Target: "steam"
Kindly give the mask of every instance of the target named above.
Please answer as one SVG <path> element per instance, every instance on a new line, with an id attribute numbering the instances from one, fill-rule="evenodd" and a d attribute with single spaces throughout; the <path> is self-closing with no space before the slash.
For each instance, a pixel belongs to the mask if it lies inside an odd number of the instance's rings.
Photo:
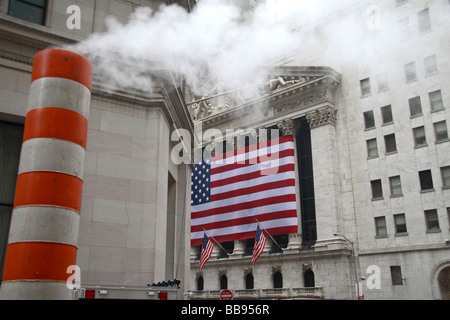
<path id="1" fill-rule="evenodd" d="M 257 81 L 255 75 L 259 67 L 291 50 L 297 45 L 286 25 L 273 23 L 273 13 L 266 6 L 260 5 L 251 10 L 244 10 L 234 1 L 212 0 L 202 0 L 191 13 L 176 5 L 162 7 L 156 11 L 146 8 L 138 8 L 130 18 L 128 23 L 123 24 L 112 18 L 107 19 L 107 32 L 94 35 L 70 49 L 86 55 L 93 63 L 96 74 L 102 79 L 102 85 L 113 90 L 132 88 L 143 91 L 152 90 L 153 75 L 163 70 L 169 71 L 174 78 L 180 76 L 184 78 L 188 86 L 200 95 L 210 90 L 216 83 L 224 83 L 231 89 Z"/>
<path id="2" fill-rule="evenodd" d="M 112 18 L 107 19 L 107 32 L 95 34 L 70 49 L 85 55 L 93 62 L 95 74 L 104 88 L 110 90 L 134 89 L 147 92 L 155 87 L 156 76 L 169 73 L 170 77 L 185 80 L 187 85 L 200 97 L 208 94 L 219 83 L 223 83 L 228 90 L 253 84 L 257 85 L 266 80 L 259 72 L 261 66 L 287 64 L 305 66 L 313 65 L 333 67 L 339 72 L 343 64 L 352 64 L 363 56 L 372 66 L 379 67 L 384 61 L 401 60 L 403 56 L 395 56 L 395 51 L 404 45 L 398 19 L 384 13 L 395 8 L 372 6 L 353 0 L 267 0 L 263 1 L 249 0 L 200 0 L 191 13 L 178 6 L 163 6 L 156 10 L 138 7 L 125 25 Z M 435 9 L 433 24 L 438 36 L 448 35 L 448 17 L 440 18 Z M 432 53 L 430 43 L 419 46 L 412 48 L 418 52 L 424 49 Z M 346 19 L 338 19 L 343 11 L 346 15 Z M 448 14 L 448 7 L 443 14 Z"/>

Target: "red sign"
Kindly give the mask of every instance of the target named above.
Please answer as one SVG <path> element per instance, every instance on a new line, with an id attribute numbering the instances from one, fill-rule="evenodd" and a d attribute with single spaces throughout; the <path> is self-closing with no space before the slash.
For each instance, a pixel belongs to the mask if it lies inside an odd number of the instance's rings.
<path id="1" fill-rule="evenodd" d="M 232 297 L 232 292 L 229 290 L 222 290 L 220 295 L 220 299 L 223 300 L 232 300 L 233 296 Z"/>

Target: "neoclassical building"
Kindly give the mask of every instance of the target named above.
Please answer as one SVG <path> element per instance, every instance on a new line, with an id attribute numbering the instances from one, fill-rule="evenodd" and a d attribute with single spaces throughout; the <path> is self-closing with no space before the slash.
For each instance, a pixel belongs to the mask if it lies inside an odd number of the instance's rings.
<path id="1" fill-rule="evenodd" d="M 222 289 L 231 289 L 235 299 L 319 298 L 332 299 L 354 299 L 361 295 L 366 299 L 448 299 L 450 263 L 449 257 L 450 181 L 450 142 L 448 138 L 450 76 L 448 46 L 448 20 L 443 17 L 450 12 L 449 1 L 403 1 L 385 0 L 374 5 L 368 1 L 343 1 L 325 8 L 321 19 L 310 21 L 300 14 L 288 16 L 280 23 L 288 23 L 301 40 L 308 39 L 294 52 L 289 52 L 265 72 L 268 90 L 256 98 L 243 99 L 224 105 L 224 101 L 236 101 L 232 96 L 210 99 L 201 117 L 193 120 L 201 121 L 203 129 L 218 128 L 223 132 L 228 128 L 240 128 L 244 132 L 262 128 L 278 128 L 281 135 L 294 135 L 296 147 L 296 178 L 299 233 L 273 237 L 277 244 L 268 238 L 265 251 L 254 266 L 251 261 L 254 240 L 236 241 L 215 246 L 212 256 L 201 271 L 198 262 L 200 247 L 191 247 L 191 299 L 217 299 Z"/>
<path id="2" fill-rule="evenodd" d="M 375 5 L 369 1 L 344 0 L 340 1 L 313 1 L 301 11 L 274 15 L 274 23 L 287 23 L 293 35 L 298 35 L 298 49 L 285 52 L 259 69 L 263 82 L 257 95 L 233 87 L 203 93 L 191 92 L 180 77 L 174 78 L 158 67 L 151 71 L 156 80 L 152 92 L 133 89 L 109 91 L 103 74 L 94 72 L 89 118 L 76 264 L 81 268 L 81 286 L 144 287 L 148 284 L 175 278 L 182 280 L 177 299 L 218 299 L 222 288 L 230 289 L 235 299 L 353 299 L 363 295 L 367 299 L 448 299 L 450 271 L 450 141 L 448 136 L 450 85 L 449 1 L 445 0 L 382 0 Z M 224 243 L 214 248 L 213 255 L 201 271 L 199 267 L 199 247 L 190 247 L 190 164 L 174 164 L 170 155 L 177 142 L 170 141 L 172 133 L 181 128 L 193 134 L 200 123 L 203 131 L 214 128 L 224 133 L 229 129 L 246 133 L 261 129 L 272 129 L 294 137 L 298 233 L 275 236 L 268 240 L 264 252 L 255 265 L 251 263 L 253 239 Z M 68 0 L 26 1 L 0 0 L 0 253 L 0 276 L 4 266 L 14 208 L 14 193 L 18 170 L 34 54 L 48 47 L 65 47 L 82 41 L 92 34 L 106 31 L 107 20 L 111 15 L 124 24 L 139 6 L 156 8 L 177 2 L 192 11 L 198 1 L 104 0 L 75 2 L 81 9 L 81 28 L 68 28 L 68 9 L 74 2 Z M 250 9 L 259 1 L 247 1 L 241 8 Z"/>
<path id="3" fill-rule="evenodd" d="M 87 145 L 85 151 L 83 186 L 79 224 L 66 231 L 78 235 L 76 264 L 81 270 L 81 287 L 94 286 L 105 286 L 135 288 L 145 288 L 149 284 L 175 279 L 182 280 L 177 299 L 183 299 L 183 292 L 189 289 L 189 238 L 186 227 L 189 222 L 189 200 L 186 195 L 189 185 L 190 165 L 176 165 L 170 160 L 171 144 L 171 133 L 176 127 L 192 131 L 193 125 L 177 82 L 167 81 L 168 77 L 161 73 L 152 92 L 133 90 L 112 91 L 105 89 L 105 80 L 94 65 L 93 82 L 88 122 Z M 49 47 L 64 48 L 87 38 L 90 34 L 107 30 L 105 20 L 111 16 L 125 23 L 137 6 L 147 6 L 157 9 L 165 1 L 95 1 L 79 3 L 72 1 L 20 1 L 10 0 L 0 2 L 0 177 L 0 275 L 2 275 L 9 242 L 10 225 L 14 219 L 14 194 L 20 159 L 25 119 L 27 114 L 33 59 L 36 53 Z M 81 8 L 81 29 L 69 29 L 66 23 L 70 16 L 66 10 L 74 4 Z M 23 297 L 19 291 L 9 290 L 5 281 L 0 286 L 1 299 L 19 299 Z M 42 290 L 33 299 L 47 299 L 51 293 Z M 66 279 L 58 279 L 60 286 L 64 290 Z M 73 295 L 61 292 L 57 299 Z M 43 238 L 34 238 L 33 241 L 49 241 Z M 146 297 L 144 289 L 142 298 Z"/>

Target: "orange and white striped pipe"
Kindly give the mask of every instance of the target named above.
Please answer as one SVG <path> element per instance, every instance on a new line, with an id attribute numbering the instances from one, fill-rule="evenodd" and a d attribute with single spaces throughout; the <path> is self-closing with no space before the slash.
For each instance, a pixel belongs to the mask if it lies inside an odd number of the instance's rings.
<path id="1" fill-rule="evenodd" d="M 24 137 L 17 181 L 14 205 L 0 295 L 1 299 L 71 299 L 73 293 L 67 287 L 66 281 L 71 274 L 66 273 L 69 265 L 76 265 L 76 260 L 81 204 L 84 166 L 91 92 L 92 72 L 92 65 L 85 57 L 70 51 L 59 49 L 48 49 L 37 53 L 34 59 L 29 97 L 29 107 L 25 122 Z"/>

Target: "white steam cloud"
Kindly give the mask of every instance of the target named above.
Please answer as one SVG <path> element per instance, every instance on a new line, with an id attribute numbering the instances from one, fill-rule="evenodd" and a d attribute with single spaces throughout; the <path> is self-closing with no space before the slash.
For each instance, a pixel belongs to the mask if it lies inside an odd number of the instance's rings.
<path id="1" fill-rule="evenodd" d="M 352 63 L 361 56 L 373 57 L 374 65 L 384 59 L 392 59 L 395 46 L 402 46 L 402 30 L 399 23 L 400 17 L 385 15 L 387 11 L 393 12 L 392 1 L 381 1 L 378 6 L 365 1 L 345 0 L 272 0 L 260 1 L 238 0 L 200 0 L 191 13 L 176 5 L 162 7 L 154 11 L 149 8 L 138 8 L 124 25 L 113 18 L 107 20 L 108 32 L 96 34 L 69 49 L 85 55 L 93 62 L 95 74 L 105 88 L 116 90 L 132 88 L 143 91 L 151 91 L 154 85 L 152 76 L 159 70 L 168 71 L 174 77 L 182 77 L 198 97 L 207 94 L 218 83 L 224 83 L 230 90 L 266 80 L 257 77 L 261 66 L 276 64 L 316 65 L 330 66 L 339 71 L 341 63 Z M 434 25 L 443 24 L 442 19 L 434 19 Z M 346 19 L 339 19 L 340 13 L 346 13 Z M 373 31 L 368 38 L 367 27 Z"/>
<path id="2" fill-rule="evenodd" d="M 108 32 L 95 34 L 70 49 L 85 55 L 92 61 L 96 73 L 102 76 L 103 85 L 115 89 L 133 88 L 145 91 L 152 90 L 151 75 L 155 70 L 167 70 L 175 76 L 182 76 L 194 91 L 203 91 L 205 71 L 214 77 L 216 82 L 221 82 L 242 87 L 247 81 L 254 81 L 253 75 L 258 67 L 292 49 L 297 45 L 285 24 L 273 24 L 273 12 L 261 4 L 250 11 L 244 10 L 234 1 L 205 0 L 199 2 L 191 13 L 176 5 L 162 7 L 157 11 L 153 11 L 149 8 L 138 8 L 130 18 L 128 23 L 123 24 L 112 18 L 108 18 L 107 23 Z"/>

